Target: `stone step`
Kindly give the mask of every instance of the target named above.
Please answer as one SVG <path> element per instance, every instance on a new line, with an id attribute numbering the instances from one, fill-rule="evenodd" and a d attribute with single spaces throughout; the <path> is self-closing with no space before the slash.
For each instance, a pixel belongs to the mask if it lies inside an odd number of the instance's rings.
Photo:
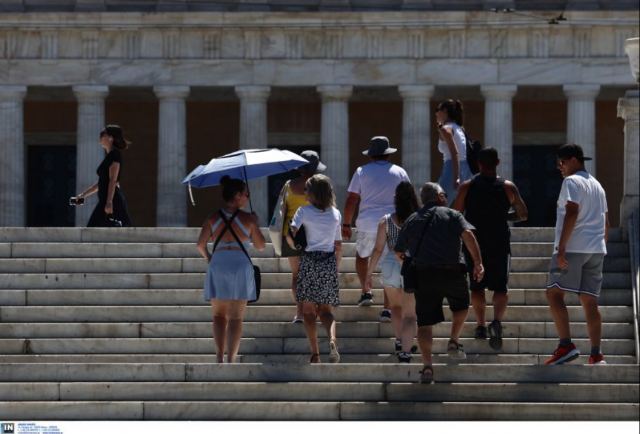
<path id="1" fill-rule="evenodd" d="M 205 277 L 205 273 L 131 273 L 121 274 L 85 273 L 55 273 L 51 274 L 0 274 L 0 289 L 26 289 L 65 288 L 70 289 L 77 288 L 98 289 L 102 288 L 135 289 L 149 288 L 153 289 L 170 288 L 193 288 L 202 287 Z M 547 272 L 529 272 L 525 273 L 511 273 L 510 278 L 510 285 L 515 288 L 544 288 L 547 280 Z M 266 289 L 278 289 L 290 287 L 291 281 L 290 275 L 283 273 L 272 273 L 264 272 L 262 276 L 262 286 Z M 604 274 L 603 288 L 623 288 L 630 287 L 631 279 L 629 272 L 609 272 Z M 339 282 L 341 288 L 359 288 L 360 286 L 356 273 L 340 273 Z"/>
<path id="2" fill-rule="evenodd" d="M 212 354 L 216 352 L 213 338 L 191 338 L 60 338 L 38 339 L 0 339 L 0 347 L 3 354 L 133 354 L 158 353 L 191 353 Z M 292 353 L 305 354 L 309 352 L 309 344 L 306 338 L 297 338 L 267 337 L 253 338 L 246 337 L 241 339 L 240 352 L 247 354 L 288 354 Z M 341 354 L 370 354 L 393 352 L 393 341 L 389 338 L 338 338 L 338 344 Z M 501 354 L 518 354 L 525 353 L 536 354 L 552 352 L 558 342 L 556 338 L 504 338 Z M 602 339 L 603 353 L 617 355 L 632 355 L 635 350 L 634 340 L 630 339 Z M 498 353 L 485 342 L 470 338 L 462 338 L 460 341 L 467 353 L 488 354 Z M 446 353 L 447 338 L 434 338 L 433 352 Z M 583 354 L 591 349 L 588 339 L 574 339 L 573 341 Z M 321 338 L 322 348 L 328 347 L 326 339 Z"/>
<path id="3" fill-rule="evenodd" d="M 428 421 L 439 420 L 443 421 L 460 420 L 474 421 L 479 420 L 493 421 L 500 420 L 516 420 L 523 421 L 534 420 L 543 421 L 554 420 L 563 421 L 596 420 L 622 420 L 637 421 L 640 407 L 637 403 L 597 404 L 553 403 L 549 404 L 539 403 L 514 403 L 502 405 L 498 403 L 489 402 L 473 403 L 451 403 L 447 402 L 439 403 L 351 403 L 341 403 L 339 411 L 341 420 L 377 420 L 392 421 L 424 420 Z M 191 411 L 188 415 L 190 420 L 196 419 L 197 412 L 201 412 L 201 417 L 206 418 L 206 410 L 211 408 L 202 402 L 197 409 L 190 405 Z M 173 411 L 164 415 L 169 420 L 171 414 L 182 414 L 179 408 L 173 408 Z"/>
<path id="4" fill-rule="evenodd" d="M 89 323 L 0 323 L 0 338 L 22 338 L 26 339 L 45 338 L 127 338 L 194 337 L 207 338 L 212 336 L 211 321 L 203 322 Z M 246 322 L 243 326 L 243 336 L 251 338 L 266 337 L 306 337 L 303 325 L 286 322 Z M 503 322 L 503 336 L 507 338 L 553 338 L 557 336 L 554 324 L 550 322 Z M 394 336 L 391 324 L 375 322 L 338 322 L 337 327 L 340 337 L 374 337 L 389 338 Z M 613 339 L 634 339 L 632 324 L 618 323 L 603 323 L 602 328 L 603 336 Z M 572 336 L 576 338 L 587 338 L 586 323 L 573 322 L 571 326 Z M 449 337 L 451 322 L 444 322 L 434 326 L 434 337 Z M 462 332 L 462 337 L 473 337 L 476 326 L 475 322 L 466 322 Z M 319 328 L 319 336 L 325 336 L 324 328 Z"/>
<path id="5" fill-rule="evenodd" d="M 115 243 L 111 242 L 103 243 L 87 243 L 28 242 L 0 243 L 0 258 L 184 258 L 201 259 L 196 247 L 195 240 L 187 243 L 139 243 L 129 242 Z M 544 257 L 549 258 L 553 252 L 553 242 L 511 242 L 511 249 L 514 257 Z M 609 242 L 607 246 L 608 252 L 608 257 L 629 257 L 628 243 L 619 242 Z M 263 251 L 250 250 L 251 257 L 262 258 L 274 258 L 274 251 L 272 245 L 268 244 Z M 355 243 L 343 243 L 343 258 L 355 258 Z M 280 258 L 287 264 L 287 258 Z M 210 252 L 213 246 L 209 244 Z"/>
<path id="6" fill-rule="evenodd" d="M 511 242 L 511 252 L 513 257 L 543 257 L 550 258 L 553 252 L 553 242 Z M 627 243 L 619 242 L 609 242 L 607 245 L 607 254 L 606 258 L 619 257 L 629 257 L 629 248 Z"/>
<path id="7" fill-rule="evenodd" d="M 137 401 L 59 401 L 55 402 L 39 401 L 30 402 L 4 401 L 0 403 L 0 418 L 7 420 L 152 420 L 183 420 L 187 421 L 206 420 L 268 420 L 279 421 L 324 420 L 328 421 L 345 420 L 423 420 L 427 421 L 438 420 L 446 421 L 457 420 L 546 420 L 570 421 L 601 420 L 636 420 L 640 405 L 627 403 L 512 403 L 457 403 L 453 402 L 433 403 L 344 402 L 256 402 L 248 401 L 239 406 L 237 401 L 155 401 L 151 402 Z"/>
<path id="8" fill-rule="evenodd" d="M 14 290 L 8 289 L 0 290 L 0 305 L 9 306 L 57 306 L 108 305 L 135 306 L 168 305 L 195 306 L 209 304 L 203 299 L 203 289 L 79 289 L 32 289 Z M 545 289 L 509 289 L 509 304 L 513 306 L 518 305 L 543 305 L 547 303 Z M 603 289 L 598 303 L 602 306 L 628 306 L 632 304 L 632 291 L 628 289 Z M 291 289 L 265 289 L 256 305 L 276 305 L 289 306 L 293 304 Z M 341 289 L 340 294 L 340 300 L 343 306 L 353 305 L 357 304 L 362 291 L 358 289 Z M 567 305 L 580 305 L 579 297 L 572 293 L 567 293 L 566 300 Z M 381 303 L 383 299 L 382 289 L 374 289 L 374 303 Z M 487 293 L 487 298 L 490 302 L 492 296 Z"/>
<path id="9" fill-rule="evenodd" d="M 196 242 L 201 228 L 153 227 L 107 228 L 35 227 L 5 227 L 0 229 L 0 242 L 110 242 Z M 512 241 L 545 242 L 554 241 L 554 228 L 548 227 L 539 228 L 521 227 L 513 227 L 511 237 Z M 623 232 L 618 228 L 610 228 L 609 239 L 613 241 L 621 241 Z M 263 235 L 269 240 L 266 229 L 262 228 Z"/>
<path id="10" fill-rule="evenodd" d="M 339 382 L 416 382 L 421 364 L 378 363 L 374 364 L 350 363 L 328 364 L 262 364 L 240 363 L 231 364 L 201 363 L 18 363 L 0 365 L 0 382 L 98 382 L 102 381 L 119 382 L 267 382 L 316 382 L 320 381 Z M 438 382 L 507 383 L 613 383 L 637 384 L 639 379 L 637 365 L 611 365 L 589 366 L 570 364 L 558 366 L 531 365 L 471 364 L 434 365 Z"/>
<path id="11" fill-rule="evenodd" d="M 93 363 L 108 363 L 112 364 L 131 363 L 211 363 L 215 360 L 215 356 L 208 354 L 47 354 L 43 355 L 35 354 L 0 354 L 0 363 Z M 536 365 L 543 365 L 550 355 L 550 351 L 539 354 L 467 354 L 467 359 L 459 364 L 469 364 Z M 309 354 L 239 354 L 238 363 L 306 365 L 309 360 Z M 341 354 L 341 366 L 350 363 L 381 364 L 397 363 L 397 356 L 388 351 L 380 354 Z M 607 365 L 636 365 L 636 359 L 634 355 L 612 355 L 606 354 Z M 448 364 L 452 361 L 447 354 L 433 354 L 433 361 L 437 364 Z M 579 356 L 571 365 L 586 365 L 588 361 L 588 354 Z M 412 364 L 421 364 L 421 358 L 416 354 L 412 360 Z"/>
<path id="12" fill-rule="evenodd" d="M 0 259 L 0 273 L 14 273 L 18 274 L 31 273 L 193 273 L 203 273 L 207 271 L 208 265 L 203 259 L 195 258 L 110 258 L 106 260 L 102 258 L 76 258 L 54 259 L 22 258 L 20 259 Z M 511 272 L 546 272 L 549 268 L 549 257 L 524 257 L 511 259 Z M 290 273 L 291 271 L 287 258 L 259 258 L 254 260 L 254 264 L 261 267 L 262 272 L 277 273 Z M 624 272 L 630 270 L 629 258 L 606 257 L 604 265 L 604 272 Z M 342 272 L 355 273 L 355 258 L 345 258 L 339 266 Z"/>
<path id="13" fill-rule="evenodd" d="M 174 322 L 211 321 L 211 308 L 207 306 L 65 306 L 0 306 L 0 321 L 5 322 L 160 322 Z M 246 322 L 264 321 L 269 322 L 286 322 L 291 320 L 295 314 L 295 306 L 249 306 L 244 317 Z M 528 321 L 537 322 L 541 321 L 548 322 L 552 320 L 548 306 L 510 306 L 503 321 L 510 322 L 524 318 Z M 336 321 L 378 321 L 379 309 L 353 306 L 342 306 L 335 310 Z M 621 322 L 630 323 L 633 319 L 633 309 L 628 306 L 601 306 L 600 311 L 604 322 Z M 584 322 L 584 312 L 580 306 L 569 306 L 568 310 L 572 321 Z M 487 309 L 487 318 L 492 318 L 493 310 L 489 305 Z M 450 309 L 444 309 L 445 319 L 450 319 Z M 474 320 L 475 316 L 471 308 L 468 321 Z"/>
<path id="14" fill-rule="evenodd" d="M 631 403 L 639 401 L 639 384 L 540 383 L 536 384 L 502 383 L 453 383 L 439 382 L 428 387 L 418 384 L 410 384 L 405 381 L 401 383 L 375 382 L 252 382 L 99 382 L 0 383 L 0 401 L 136 401 L 275 401 L 284 400 L 300 402 L 349 401 L 426 402 L 543 402 Z"/>

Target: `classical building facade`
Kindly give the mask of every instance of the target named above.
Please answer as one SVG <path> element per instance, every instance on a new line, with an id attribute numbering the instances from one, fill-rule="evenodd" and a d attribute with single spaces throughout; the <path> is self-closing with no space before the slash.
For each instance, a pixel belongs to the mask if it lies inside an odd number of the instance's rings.
<path id="1" fill-rule="evenodd" d="M 98 144 L 98 133 L 107 122 L 121 124 L 133 145 L 124 155 L 122 184 L 135 224 L 141 226 L 197 226 L 219 202 L 217 189 L 196 191 L 197 207 L 192 207 L 180 180 L 192 167 L 235 149 L 274 147 L 319 150 L 342 201 L 352 171 L 366 160 L 361 154 L 370 136 L 387 135 L 400 150 L 395 161 L 403 165 L 416 183 L 437 179 L 441 164 L 433 118 L 434 106 L 444 98 L 460 98 L 466 106 L 466 131 L 501 152 L 501 175 L 516 180 L 532 209 L 532 225 L 552 225 L 559 181 L 552 149 L 565 142 L 579 143 L 594 159 L 589 166 L 606 188 L 613 222 L 617 225 L 625 171 L 623 120 L 617 117 L 617 100 L 635 85 L 624 50 L 624 40 L 638 35 L 637 10 L 602 10 L 601 2 L 572 2 L 584 5 L 564 12 L 559 22 L 557 9 L 521 13 L 488 11 L 488 3 L 516 5 L 523 2 L 450 2 L 451 11 L 438 1 L 394 2 L 394 10 L 374 10 L 382 2 L 267 2 L 222 2 L 228 10 L 214 1 L 133 1 L 61 0 L 48 9 L 40 2 L 7 1 L 0 20 L 0 226 L 47 225 L 84 225 L 95 202 L 75 210 L 67 205 L 68 196 L 94 183 L 102 152 Z M 282 177 L 251 182 L 253 206 L 265 222 Z"/>

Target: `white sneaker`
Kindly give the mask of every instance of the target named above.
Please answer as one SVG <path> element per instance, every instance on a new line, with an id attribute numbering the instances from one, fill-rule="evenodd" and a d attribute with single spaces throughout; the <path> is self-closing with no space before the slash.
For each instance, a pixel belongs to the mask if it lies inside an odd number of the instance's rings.
<path id="1" fill-rule="evenodd" d="M 340 355 L 338 351 L 337 345 L 334 341 L 330 341 L 329 344 L 329 362 L 332 363 L 338 363 L 340 360 Z"/>

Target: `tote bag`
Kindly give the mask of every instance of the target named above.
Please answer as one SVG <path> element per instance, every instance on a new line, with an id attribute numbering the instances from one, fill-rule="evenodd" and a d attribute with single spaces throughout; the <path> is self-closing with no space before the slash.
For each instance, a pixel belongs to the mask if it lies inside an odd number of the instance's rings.
<path id="1" fill-rule="evenodd" d="M 278 199 L 274 208 L 273 215 L 268 228 L 268 232 L 276 255 L 281 257 L 282 253 L 282 248 L 283 230 L 285 214 L 285 207 L 286 193 L 288 189 L 290 181 L 287 181 L 283 187 L 278 197 Z"/>

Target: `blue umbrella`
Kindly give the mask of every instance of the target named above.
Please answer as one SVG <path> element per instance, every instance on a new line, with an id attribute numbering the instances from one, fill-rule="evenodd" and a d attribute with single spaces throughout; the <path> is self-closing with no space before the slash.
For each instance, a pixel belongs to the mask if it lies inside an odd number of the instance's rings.
<path id="1" fill-rule="evenodd" d="M 289 151 L 273 148 L 271 149 L 253 149 L 237 151 L 211 160 L 208 164 L 199 166 L 183 179 L 182 183 L 188 185 L 190 190 L 192 186 L 200 188 L 219 185 L 222 177 L 226 175 L 232 178 L 248 180 L 282 173 L 295 169 L 308 163 L 308 161 L 295 153 Z"/>

